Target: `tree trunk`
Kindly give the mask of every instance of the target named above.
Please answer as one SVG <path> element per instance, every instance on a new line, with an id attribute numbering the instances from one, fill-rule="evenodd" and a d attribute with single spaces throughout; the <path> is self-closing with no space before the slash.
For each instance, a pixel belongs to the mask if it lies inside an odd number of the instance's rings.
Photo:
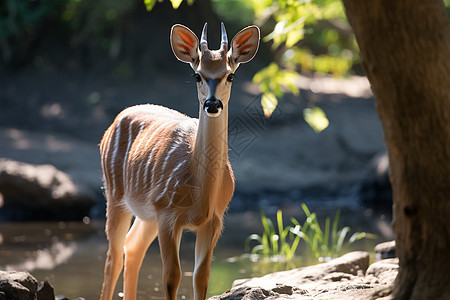
<path id="1" fill-rule="evenodd" d="M 450 24 L 441 0 L 381 0 L 375 1 L 343 0 L 347 16 L 356 36 L 360 48 L 363 65 L 373 90 L 377 108 L 383 127 L 390 163 L 390 178 L 393 188 L 394 197 L 393 212 L 393 226 L 397 247 L 397 254 L 400 260 L 400 269 L 395 286 L 394 299 L 450 299 L 450 194 Z"/>

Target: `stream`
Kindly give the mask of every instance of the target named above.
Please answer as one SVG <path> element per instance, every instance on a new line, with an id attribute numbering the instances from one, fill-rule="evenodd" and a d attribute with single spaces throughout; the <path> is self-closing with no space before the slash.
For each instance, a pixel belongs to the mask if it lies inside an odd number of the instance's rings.
<path id="1" fill-rule="evenodd" d="M 103 270 L 107 247 L 107 242 L 104 232 L 104 220 L 91 220 L 86 216 L 82 222 L 63 222 L 41 223 L 28 222 L 14 223 L 0 223 L 0 270 L 27 270 L 40 281 L 47 280 L 55 287 L 55 295 L 64 295 L 71 299 L 82 297 L 88 300 L 98 299 L 103 277 Z M 208 296 L 220 294 L 231 288 L 232 282 L 237 279 L 258 276 L 271 272 L 293 267 L 300 267 L 318 262 L 307 253 L 305 242 L 300 242 L 295 261 L 288 267 L 283 263 L 262 261 L 254 262 L 244 254 L 249 252 L 245 247 L 245 240 L 251 233 L 262 233 L 259 210 L 235 213 L 229 212 L 225 217 L 224 231 L 215 249 L 208 291 Z M 390 227 L 390 216 L 367 209 L 359 208 L 344 208 L 341 215 L 340 226 L 349 225 L 352 231 L 364 231 L 374 233 L 379 237 L 375 240 L 361 240 L 351 245 L 346 251 L 355 250 L 365 250 L 373 252 L 373 248 L 376 243 L 394 238 Z M 138 292 L 138 299 L 165 299 L 161 281 L 161 262 L 157 240 L 149 248 L 140 272 Z M 185 231 L 181 244 L 180 257 L 183 276 L 178 294 L 178 299 L 193 299 L 192 274 L 194 262 L 194 248 L 195 234 Z M 310 209 L 318 213 L 319 220 L 335 214 L 336 208 L 317 205 Z M 285 225 L 289 224 L 289 216 L 302 217 L 298 207 L 283 207 Z M 120 278 L 116 288 L 115 299 L 120 299 L 122 286 Z M 268 216 L 275 220 L 274 216 L 268 212 Z"/>

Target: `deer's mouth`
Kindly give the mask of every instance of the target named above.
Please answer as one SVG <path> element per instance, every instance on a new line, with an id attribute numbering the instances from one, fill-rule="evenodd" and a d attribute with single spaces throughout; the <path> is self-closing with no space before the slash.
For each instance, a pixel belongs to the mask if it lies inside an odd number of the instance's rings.
<path id="1" fill-rule="evenodd" d="M 206 100 L 203 106 L 203 108 L 206 113 L 209 117 L 218 117 L 222 111 L 223 109 L 223 104 L 220 100 L 213 98 L 214 99 L 210 99 Z"/>

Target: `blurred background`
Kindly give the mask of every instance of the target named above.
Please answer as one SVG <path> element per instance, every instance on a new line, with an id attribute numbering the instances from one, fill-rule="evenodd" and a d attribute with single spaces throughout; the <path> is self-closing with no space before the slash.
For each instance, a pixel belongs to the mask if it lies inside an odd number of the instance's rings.
<path id="1" fill-rule="evenodd" d="M 285 267 L 253 264 L 249 259 L 234 259 L 251 250 L 244 247 L 248 235 L 262 232 L 261 211 L 270 219 L 281 209 L 288 226 L 290 217 L 305 220 L 305 212 L 299 204 L 305 203 L 321 222 L 340 211 L 339 223 L 350 227 L 352 231 L 374 233 L 378 238 L 354 243 L 346 249 L 370 249 L 377 242 L 394 238 L 390 227 L 392 199 L 382 130 L 368 82 L 361 67 L 358 48 L 339 0 L 289 1 L 197 0 L 193 1 L 111 0 L 88 1 L 84 0 L 5 0 L 0 3 L 0 224 L 0 269 L 27 269 L 40 280 L 49 279 L 58 293 L 70 297 L 96 298 L 100 291 L 106 248 L 104 232 L 105 200 L 103 196 L 98 144 L 103 134 L 120 111 L 135 104 L 150 103 L 165 105 L 193 117 L 198 117 L 198 104 L 193 71 L 174 57 L 169 42 L 170 27 L 177 23 L 184 24 L 200 35 L 203 24 L 208 21 L 208 40 L 210 49 L 219 48 L 221 20 L 225 23 L 230 40 L 240 29 L 252 24 L 259 25 L 262 35 L 260 49 L 255 59 L 239 68 L 233 85 L 229 121 L 229 154 L 236 178 L 236 191 L 225 219 L 225 231 L 216 249 L 209 295 L 218 294 L 226 290 L 234 279 L 253 276 Z M 162 297 L 158 248 L 152 245 L 141 273 L 141 297 Z M 193 236 L 188 233 L 182 247 L 183 281 L 179 296 L 190 300 L 191 290 Z M 312 262 L 299 243 L 297 266 Z"/>

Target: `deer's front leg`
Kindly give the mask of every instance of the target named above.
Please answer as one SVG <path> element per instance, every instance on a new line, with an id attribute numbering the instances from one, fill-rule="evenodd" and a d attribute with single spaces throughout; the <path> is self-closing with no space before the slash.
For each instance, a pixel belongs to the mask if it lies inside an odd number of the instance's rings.
<path id="1" fill-rule="evenodd" d="M 136 299 L 139 272 L 146 252 L 150 244 L 153 242 L 157 235 L 158 231 L 158 227 L 157 223 L 150 221 L 144 221 L 138 218 L 136 218 L 131 228 L 126 237 L 124 250 L 125 254 L 124 284 L 125 300 L 132 300 Z"/>
<path id="2" fill-rule="evenodd" d="M 167 220 L 161 219 L 159 222 L 159 231 L 158 236 L 163 267 L 163 282 L 166 300 L 175 300 L 177 292 L 181 279 L 181 270 L 179 258 L 179 250 L 181 238 L 182 228 L 172 227 L 168 224 L 172 224 Z"/>
<path id="3" fill-rule="evenodd" d="M 203 225 L 197 232 L 195 251 L 195 264 L 193 281 L 194 287 L 194 300 L 205 300 L 209 280 L 211 260 L 214 248 L 220 235 L 222 227 L 222 220 L 215 215 L 212 220 Z"/>

